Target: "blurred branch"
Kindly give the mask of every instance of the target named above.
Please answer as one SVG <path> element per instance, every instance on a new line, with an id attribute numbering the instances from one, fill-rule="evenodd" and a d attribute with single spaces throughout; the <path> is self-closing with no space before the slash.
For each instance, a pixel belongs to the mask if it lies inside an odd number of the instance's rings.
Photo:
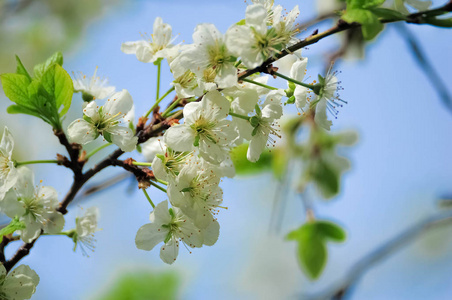
<path id="1" fill-rule="evenodd" d="M 393 238 L 384 244 L 378 247 L 353 265 L 349 271 L 345 274 L 343 279 L 337 284 L 316 295 L 311 295 L 304 297 L 308 299 L 344 299 L 350 295 L 350 289 L 372 266 L 386 258 L 424 233 L 428 231 L 441 226 L 452 224 L 452 211 L 449 211 L 436 214 L 414 225 Z"/>
<path id="2" fill-rule="evenodd" d="M 395 27 L 398 31 L 401 36 L 407 44 L 411 53 L 421 70 L 423 71 L 430 83 L 433 87 L 445 106 L 452 112 L 452 97 L 448 90 L 447 86 L 444 82 L 427 57 L 415 35 L 407 28 L 405 24 L 398 23 L 400 24 L 395 24 Z"/>
<path id="3" fill-rule="evenodd" d="M 330 19 L 334 17 L 337 17 L 337 15 L 336 11 L 318 15 L 317 17 L 313 18 L 312 19 L 300 24 L 295 28 L 300 32 L 311 27 L 320 23 L 326 20 Z"/>
<path id="4" fill-rule="evenodd" d="M 17 1 L 8 1 L 2 5 L 0 7 L 0 23 L 4 22 L 7 18 L 12 16 L 13 15 L 18 13 L 29 6 L 33 1 L 34 0 L 19 0 Z"/>

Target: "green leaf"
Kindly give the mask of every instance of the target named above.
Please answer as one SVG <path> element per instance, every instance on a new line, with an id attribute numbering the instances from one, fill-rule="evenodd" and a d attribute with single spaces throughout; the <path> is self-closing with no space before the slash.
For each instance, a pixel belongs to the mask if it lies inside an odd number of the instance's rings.
<path id="1" fill-rule="evenodd" d="M 300 227 L 297 231 L 296 236 L 297 234 L 298 247 L 297 251 L 299 262 L 301 266 L 306 272 L 309 277 L 313 279 L 317 279 L 319 277 L 325 266 L 327 261 L 327 251 L 323 236 L 318 234 L 315 223 L 307 223 Z"/>
<path id="2" fill-rule="evenodd" d="M 39 64 L 34 67 L 34 73 L 36 78 L 40 79 L 49 68 L 55 64 L 57 64 L 61 66 L 63 65 L 63 56 L 61 52 L 55 52 L 51 57 L 46 60 L 46 62 Z"/>
<path id="3" fill-rule="evenodd" d="M 16 105 L 12 105 L 7 108 L 7 112 L 10 114 L 26 114 L 31 115 L 37 117 L 41 117 L 41 115 L 34 110 L 26 108 L 27 107 Z"/>
<path id="4" fill-rule="evenodd" d="M 231 150 L 230 155 L 232 161 L 234 165 L 236 170 L 236 174 L 241 175 L 249 175 L 261 173 L 271 170 L 272 160 L 272 154 L 267 151 L 263 151 L 258 161 L 254 163 L 249 161 L 247 158 L 247 154 L 248 144 L 243 144 Z"/>
<path id="5" fill-rule="evenodd" d="M 370 11 L 378 17 L 381 18 L 388 20 L 406 20 L 406 16 L 400 12 L 396 10 L 384 8 L 371 8 Z"/>
<path id="6" fill-rule="evenodd" d="M 325 198 L 330 198 L 336 195 L 339 191 L 340 173 L 336 171 L 333 167 L 321 160 L 319 160 L 312 164 L 311 167 L 310 174 L 312 178 L 315 182 L 320 191 Z"/>
<path id="7" fill-rule="evenodd" d="M 23 65 L 19 57 L 16 54 L 16 63 L 17 61 L 16 73 L 22 75 L 26 76 L 31 83 L 32 78 L 31 77 Z"/>
<path id="8" fill-rule="evenodd" d="M 240 26 L 242 25 L 245 25 L 246 24 L 246 20 L 244 19 L 241 20 L 235 24 Z"/>
<path id="9" fill-rule="evenodd" d="M 273 157 L 271 161 L 271 165 L 273 173 L 273 174 L 278 180 L 282 180 L 287 168 L 289 157 L 288 159 L 287 153 L 285 149 L 279 148 L 274 148 L 271 153 Z"/>
<path id="10" fill-rule="evenodd" d="M 347 0 L 346 3 L 347 5 L 347 9 L 352 8 L 362 8 L 366 9 L 376 7 L 384 3 L 385 0 Z"/>
<path id="11" fill-rule="evenodd" d="M 363 36 L 366 40 L 370 40 L 377 36 L 380 31 L 383 30 L 384 26 L 378 19 L 378 17 L 370 11 L 365 9 L 356 8 L 352 9 L 348 9 L 341 18 L 348 23 L 354 23 L 354 22 L 362 24 L 362 30 Z"/>
<path id="12" fill-rule="evenodd" d="M 53 66 L 49 68 L 43 75 L 41 81 L 43 86 L 48 93 L 53 96 L 55 102 L 55 106 L 59 112 L 60 117 L 66 113 L 70 107 L 73 93 L 73 83 L 71 78 L 67 72 L 58 64 L 54 64 Z"/>
<path id="13" fill-rule="evenodd" d="M 346 239 L 346 234 L 344 230 L 341 227 L 334 223 L 327 221 L 318 221 L 315 223 L 318 231 L 320 233 L 326 238 L 336 242 L 344 242 Z"/>
<path id="14" fill-rule="evenodd" d="M 30 85 L 30 80 L 25 75 L 8 73 L 10 74 L 4 74 L 0 75 L 0 79 L 2 83 L 4 92 L 7 97 L 12 101 L 19 105 L 29 106 L 29 98 L 27 90 L 29 83 Z"/>
<path id="15" fill-rule="evenodd" d="M 169 300 L 178 299 L 178 291 L 180 287 L 180 282 L 179 278 L 175 272 L 157 273 L 153 273 L 146 271 L 135 270 L 135 271 L 122 275 L 111 285 L 106 293 L 100 297 L 96 298 L 102 300 L 139 300 L 150 299 Z"/>
<path id="16" fill-rule="evenodd" d="M 105 131 L 102 133 L 102 134 L 106 141 L 109 141 L 107 142 L 112 143 L 112 141 L 111 134 L 109 132 Z"/>
<path id="17" fill-rule="evenodd" d="M 0 242 L 2 242 L 3 238 L 3 236 L 14 233 L 16 230 L 20 230 L 25 228 L 26 227 L 24 223 L 20 221 L 18 217 L 15 217 L 15 218 L 11 220 L 10 224 L 0 230 Z"/>

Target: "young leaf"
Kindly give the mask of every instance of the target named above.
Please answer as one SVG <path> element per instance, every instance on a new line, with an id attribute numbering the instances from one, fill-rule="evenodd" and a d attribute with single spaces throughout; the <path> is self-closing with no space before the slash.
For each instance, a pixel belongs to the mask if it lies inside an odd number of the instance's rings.
<path id="1" fill-rule="evenodd" d="M 34 67 L 34 73 L 36 78 L 40 79 L 44 74 L 52 65 L 57 64 L 61 66 L 63 65 L 63 56 L 61 52 L 55 52 L 51 57 L 46 60 L 46 62 L 39 64 Z"/>
<path id="2" fill-rule="evenodd" d="M 43 75 L 41 81 L 43 86 L 48 93 L 54 97 L 55 103 L 55 107 L 60 111 L 59 114 L 60 117 L 66 113 L 70 107 L 73 93 L 73 83 L 71 78 L 67 72 L 58 64 L 55 64 L 47 70 Z"/>
<path id="3" fill-rule="evenodd" d="M 347 9 L 342 18 L 342 19 L 348 23 L 354 23 L 354 22 L 362 24 L 362 30 L 363 36 L 366 40 L 370 40 L 374 38 L 385 26 L 379 21 L 377 16 L 373 14 L 370 10 L 358 8 L 354 8 L 352 9 Z"/>
<path id="4" fill-rule="evenodd" d="M 330 198 L 336 195 L 339 191 L 340 174 L 330 165 L 326 163 L 322 160 L 320 160 L 312 164 L 311 170 L 310 174 L 315 182 L 320 191 L 325 198 Z"/>
<path id="5" fill-rule="evenodd" d="M 7 113 L 12 114 L 26 114 L 31 115 L 37 117 L 41 117 L 41 115 L 37 112 L 34 110 L 27 108 L 23 106 L 16 105 L 12 105 L 7 108 Z"/>
<path id="6" fill-rule="evenodd" d="M 18 219 L 20 218 L 15 217 L 15 218 L 11 220 L 10 224 L 0 230 L 0 242 L 2 242 L 3 238 L 3 236 L 14 233 L 16 230 L 20 230 L 25 228 L 25 224 Z"/>
<path id="7" fill-rule="evenodd" d="M 326 264 L 327 258 L 327 250 L 322 235 L 317 232 L 315 223 L 307 223 L 300 228 L 298 234 L 298 250 L 297 248 L 298 258 L 301 266 L 312 279 L 317 279 L 320 275 L 324 268 Z"/>
<path id="8" fill-rule="evenodd" d="M 4 92 L 7 97 L 12 101 L 19 105 L 29 106 L 29 99 L 27 91 L 28 85 L 30 84 L 30 80 L 25 75 L 8 73 L 10 74 L 4 74 L 0 75 L 0 79 L 2 83 Z"/>
<path id="9" fill-rule="evenodd" d="M 22 75 L 26 76 L 31 83 L 32 78 L 31 77 L 23 65 L 19 57 L 16 54 L 16 63 L 17 61 L 16 73 Z"/>
<path id="10" fill-rule="evenodd" d="M 267 151 L 262 152 L 259 160 L 254 163 L 250 162 L 247 158 L 247 154 L 248 144 L 243 144 L 238 146 L 231 150 L 230 155 L 232 161 L 234 165 L 236 170 L 236 174 L 241 175 L 249 175 L 261 173 L 271 170 L 272 160 L 273 158 L 271 153 Z"/>
<path id="11" fill-rule="evenodd" d="M 336 242 L 344 242 L 346 238 L 346 234 L 344 230 L 339 226 L 338 225 L 328 221 L 317 221 L 316 223 L 317 231 L 327 239 L 329 239 Z"/>

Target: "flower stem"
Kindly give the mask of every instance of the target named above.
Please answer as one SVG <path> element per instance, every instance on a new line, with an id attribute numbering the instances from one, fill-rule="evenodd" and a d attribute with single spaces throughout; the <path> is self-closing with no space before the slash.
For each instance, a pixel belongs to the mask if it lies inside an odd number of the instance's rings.
<path id="1" fill-rule="evenodd" d="M 160 97 L 159 95 L 160 91 L 160 87 L 161 71 L 161 60 L 160 60 L 157 66 L 157 79 L 156 96 L 156 102 Z"/>
<path id="2" fill-rule="evenodd" d="M 238 60 L 234 65 L 234 67 L 236 67 L 240 66 L 240 65 L 242 61 L 240 60 Z"/>
<path id="3" fill-rule="evenodd" d="M 149 166 L 149 167 L 153 165 L 151 163 L 143 162 L 137 162 L 135 161 L 131 164 L 139 166 Z"/>
<path id="4" fill-rule="evenodd" d="M 150 181 L 150 184 L 160 190 L 166 193 L 167 193 L 167 190 L 153 182 L 154 181 Z"/>
<path id="5" fill-rule="evenodd" d="M 156 178 L 156 181 L 162 184 L 167 185 L 168 185 L 168 182 L 161 180 Z"/>
<path id="6" fill-rule="evenodd" d="M 144 117 L 148 117 L 153 110 L 159 105 L 162 100 L 172 92 L 175 90 L 174 86 L 170 88 L 162 97 L 157 100 L 154 104 L 148 111 L 145 115 Z"/>
<path id="7" fill-rule="evenodd" d="M 245 78 L 244 77 L 243 81 L 257 85 L 271 90 L 278 90 L 277 88 L 269 86 L 265 84 L 258 82 Z"/>
<path id="8" fill-rule="evenodd" d="M 316 90 L 316 87 L 314 85 L 308 84 L 301 82 L 277 72 L 275 72 L 271 73 L 277 76 L 293 83 L 310 89 L 314 91 Z"/>
<path id="9" fill-rule="evenodd" d="M 146 197 L 148 201 L 151 205 L 154 210 L 155 206 L 149 195 L 146 190 L 147 189 L 142 189 L 144 194 Z"/>
<path id="10" fill-rule="evenodd" d="M 85 156 L 85 160 L 87 160 L 92 156 L 103 149 L 111 145 L 112 145 L 112 143 L 108 143 L 106 144 L 105 144 L 95 149 Z"/>
<path id="11" fill-rule="evenodd" d="M 162 117 L 164 118 L 168 117 L 170 112 L 178 105 L 183 98 L 178 98 L 162 113 Z"/>
<path id="12" fill-rule="evenodd" d="M 230 114 L 231 116 L 243 119 L 249 121 L 250 117 L 238 114 L 231 112 L 229 112 L 229 116 Z"/>
<path id="13" fill-rule="evenodd" d="M 32 161 L 27 161 L 19 162 L 15 162 L 15 167 L 23 165 L 35 164 L 52 163 L 59 163 L 59 161 L 57 160 L 34 160 Z"/>

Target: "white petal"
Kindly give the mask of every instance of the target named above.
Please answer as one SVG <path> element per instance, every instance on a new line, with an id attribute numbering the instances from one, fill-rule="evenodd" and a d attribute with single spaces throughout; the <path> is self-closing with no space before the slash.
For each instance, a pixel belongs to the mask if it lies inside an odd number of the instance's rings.
<path id="1" fill-rule="evenodd" d="M 155 177 L 161 180 L 168 181 L 168 177 L 167 168 L 159 157 L 155 157 L 152 162 L 152 170 L 153 172 Z"/>
<path id="2" fill-rule="evenodd" d="M 290 73 L 291 78 L 292 78 L 298 81 L 302 82 L 304 78 L 306 70 L 308 59 L 306 58 L 302 58 L 304 59 L 297 60 L 292 66 Z"/>
<path id="3" fill-rule="evenodd" d="M 258 131 L 255 136 L 251 139 L 248 149 L 247 154 L 247 159 L 252 162 L 256 162 L 265 148 L 267 143 L 268 136 L 263 135 L 263 134 Z"/>
<path id="4" fill-rule="evenodd" d="M 48 186 L 43 186 L 38 189 L 37 194 L 40 199 L 40 202 L 46 206 L 55 209 L 57 208 L 59 204 L 57 191 L 52 187 Z"/>
<path id="5" fill-rule="evenodd" d="M 44 224 L 44 232 L 49 233 L 53 234 L 61 232 L 64 228 L 65 220 L 62 214 L 59 212 L 53 211 L 55 212 L 50 213 L 46 215 L 46 220 Z"/>
<path id="6" fill-rule="evenodd" d="M 103 113 L 111 117 L 118 115 L 122 115 L 124 116 L 132 109 L 133 105 L 133 100 L 131 96 L 127 90 L 123 89 L 123 90 L 112 95 L 110 99 L 108 99 L 103 109 Z"/>
<path id="7" fill-rule="evenodd" d="M 153 137 L 141 145 L 142 151 L 142 153 L 146 159 L 146 160 L 150 162 L 154 160 L 156 154 L 164 154 L 167 148 L 163 141 L 163 137 Z"/>
<path id="8" fill-rule="evenodd" d="M 262 5 L 260 4 L 252 4 L 254 5 L 249 5 L 246 10 L 246 25 L 254 27 L 257 31 L 262 33 L 263 30 L 267 31 L 266 30 L 267 9 Z"/>
<path id="9" fill-rule="evenodd" d="M 122 151 L 127 152 L 129 152 L 134 151 L 138 142 L 138 137 L 134 136 L 133 132 L 130 128 L 126 127 L 118 126 L 114 126 L 116 127 L 109 128 L 108 131 L 111 135 L 112 142 L 119 147 L 120 147 Z"/>
<path id="10" fill-rule="evenodd" d="M 3 154 L 4 156 L 9 158 L 10 160 L 14 146 L 14 142 L 13 137 L 8 128 L 5 126 L 2 138 L 0 144 L 0 150 Z"/>
<path id="11" fill-rule="evenodd" d="M 5 281 L 2 287 L 2 293 L 9 299 L 30 299 L 35 292 L 37 286 L 39 282 L 39 277 L 36 272 L 29 268 L 30 267 L 25 265 L 21 265 L 13 270 L 5 279 Z"/>
<path id="12" fill-rule="evenodd" d="M 149 43 L 143 40 L 138 40 L 140 41 L 128 42 L 122 43 L 121 47 L 121 51 L 125 53 L 126 54 L 136 54 L 137 49 L 138 47 L 144 45 L 142 44 L 147 44 Z"/>
<path id="13" fill-rule="evenodd" d="M 86 121 L 83 119 L 77 119 L 70 124 L 67 131 L 70 141 L 73 142 L 83 145 L 96 139 L 98 136 L 97 128 L 90 123 Z"/>
<path id="14" fill-rule="evenodd" d="M 23 216 L 25 213 L 25 206 L 23 202 L 17 200 L 17 195 L 15 191 L 11 190 L 6 193 L 4 198 L 0 203 L 0 211 L 7 215 L 8 217 L 13 218 L 16 216 Z"/>
<path id="15" fill-rule="evenodd" d="M 297 85 L 294 91 L 295 103 L 296 107 L 300 109 L 304 109 L 306 107 L 307 103 L 307 99 L 308 89 L 302 86 L 299 86 Z"/>
<path id="16" fill-rule="evenodd" d="M 149 251 L 153 249 L 156 245 L 164 241 L 169 232 L 169 230 L 158 225 L 153 223 L 149 223 L 151 224 L 146 224 L 141 227 L 140 228 L 137 233 L 135 240 L 136 247 L 139 249 Z"/>
<path id="17" fill-rule="evenodd" d="M 171 238 L 168 242 L 169 243 L 162 245 L 160 253 L 160 257 L 165 263 L 170 264 L 174 263 L 174 261 L 176 261 L 178 255 L 179 249 L 179 243 L 175 238 Z"/>
<path id="18" fill-rule="evenodd" d="M 23 220 L 26 225 L 26 228 L 21 231 L 21 238 L 25 243 L 29 243 L 40 235 L 42 227 L 42 224 L 33 220 L 32 220 L 28 217 L 24 219 L 21 218 L 22 222 Z"/>
<path id="19" fill-rule="evenodd" d="M 235 86 L 237 83 L 237 69 L 234 65 L 233 63 L 224 63 L 222 66 L 215 79 L 215 81 L 218 85 L 219 88 L 225 88 Z"/>
<path id="20" fill-rule="evenodd" d="M 176 125 L 171 127 L 165 132 L 164 139 L 165 142 L 171 149 L 182 152 L 186 151 L 190 151 L 194 148 L 193 144 L 195 139 L 195 132 L 188 125 L 183 124 L 181 125 Z"/>
<path id="21" fill-rule="evenodd" d="M 170 223 L 171 221 L 171 215 L 169 214 L 168 207 L 168 202 L 169 201 L 165 200 L 156 205 L 155 209 L 151 212 L 150 217 L 150 221 L 153 223 L 160 225 L 166 225 Z"/>
<path id="22" fill-rule="evenodd" d="M 332 123 L 331 121 L 327 119 L 327 101 L 326 99 L 322 99 L 317 103 L 315 111 L 315 117 L 314 119 L 317 124 L 327 130 L 330 130 Z"/>
<path id="23" fill-rule="evenodd" d="M 203 243 L 204 245 L 211 246 L 215 244 L 218 239 L 220 231 L 220 226 L 218 222 L 219 221 L 214 220 L 207 228 L 202 231 L 204 236 Z"/>
<path id="24" fill-rule="evenodd" d="M 90 117 L 93 121 L 95 121 L 99 119 L 99 115 L 98 111 L 99 107 L 96 101 L 91 101 L 83 108 L 83 112 L 86 116 Z"/>

